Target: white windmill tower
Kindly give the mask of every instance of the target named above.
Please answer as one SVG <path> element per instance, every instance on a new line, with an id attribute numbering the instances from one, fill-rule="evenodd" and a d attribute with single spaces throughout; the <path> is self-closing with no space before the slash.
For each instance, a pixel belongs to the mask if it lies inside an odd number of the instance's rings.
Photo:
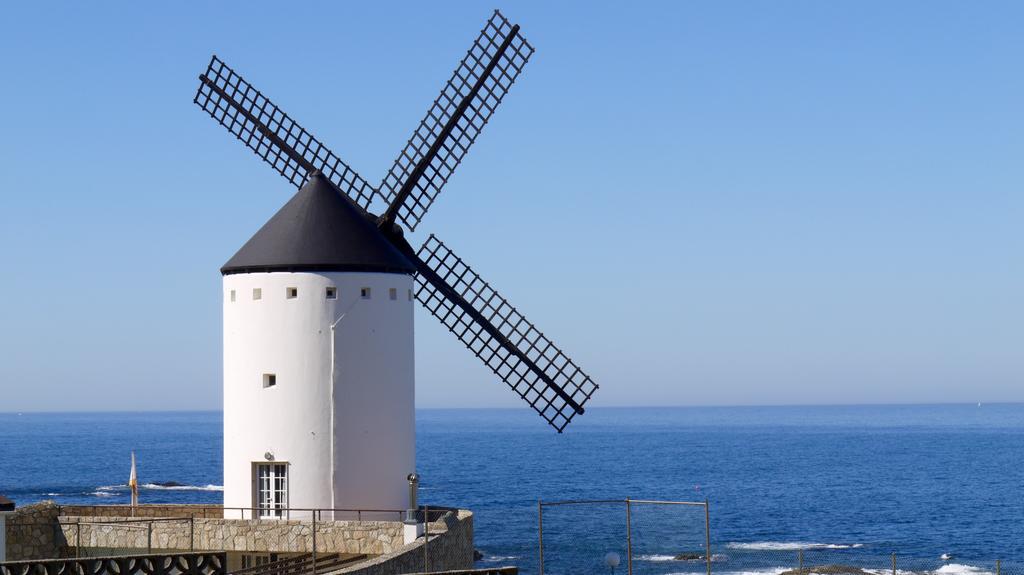
<path id="1" fill-rule="evenodd" d="M 598 388 L 591 379 L 460 258 L 431 234 L 417 253 L 405 239 L 403 228 L 413 232 L 534 51 L 518 31 L 496 10 L 379 186 L 375 188 L 214 55 L 201 81 L 195 102 L 300 190 L 224 267 L 224 507 L 255 508 L 261 516 L 284 516 L 287 508 L 350 509 L 404 509 L 408 503 L 407 477 L 415 468 L 413 337 L 413 296 L 560 433 Z"/>
<path id="2" fill-rule="evenodd" d="M 376 229 L 354 204 L 318 173 L 222 267 L 224 291 L 224 417 L 225 507 L 257 507 L 264 516 L 285 516 L 285 508 L 321 508 L 404 509 L 407 504 L 406 476 L 414 471 L 413 266 Z"/>

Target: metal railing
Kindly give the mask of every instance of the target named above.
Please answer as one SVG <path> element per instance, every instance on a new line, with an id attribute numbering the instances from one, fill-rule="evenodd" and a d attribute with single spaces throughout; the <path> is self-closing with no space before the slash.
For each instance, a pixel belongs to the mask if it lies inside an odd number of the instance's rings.
<path id="1" fill-rule="evenodd" d="M 175 553 L 173 554 L 150 554 L 130 558 L 120 557 L 98 557 L 83 559 L 55 559 L 39 561 L 16 561 L 0 563 L 0 575 L 44 575 L 55 573 L 70 575 L 226 575 L 226 555 L 222 553 Z"/>
<path id="2" fill-rule="evenodd" d="M 188 517 L 263 520 L 279 519 L 294 520 L 314 519 L 321 521 L 327 514 L 327 520 L 385 520 L 404 521 L 407 509 L 338 508 L 276 507 L 227 507 L 220 505 L 206 505 L 144 504 L 134 508 L 129 505 L 58 505 L 58 515 L 121 517 L 143 518 L 150 517 Z"/>

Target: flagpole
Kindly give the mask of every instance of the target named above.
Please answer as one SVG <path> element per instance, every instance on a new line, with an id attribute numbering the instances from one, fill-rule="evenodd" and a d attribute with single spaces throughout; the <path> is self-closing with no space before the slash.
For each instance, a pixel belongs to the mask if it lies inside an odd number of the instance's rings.
<path id="1" fill-rule="evenodd" d="M 136 509 L 138 502 L 138 488 L 136 466 L 134 450 L 131 453 L 131 467 L 130 476 L 128 484 L 131 491 L 131 516 L 135 517 Z"/>

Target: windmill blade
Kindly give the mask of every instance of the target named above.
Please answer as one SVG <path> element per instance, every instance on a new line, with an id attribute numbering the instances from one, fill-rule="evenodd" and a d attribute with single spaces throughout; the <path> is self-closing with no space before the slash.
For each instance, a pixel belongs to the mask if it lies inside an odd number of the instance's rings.
<path id="1" fill-rule="evenodd" d="M 463 261 L 432 234 L 417 253 L 417 299 L 479 358 L 560 433 L 577 413 L 583 414 L 583 405 L 598 388 L 591 378 Z"/>
<path id="2" fill-rule="evenodd" d="M 415 229 L 453 172 L 474 142 L 534 52 L 534 48 L 519 34 L 519 26 L 510 24 L 500 12 L 495 11 L 399 155 L 379 187 L 389 207 L 383 219 L 387 221 L 398 221 L 411 231 Z"/>
<path id="3" fill-rule="evenodd" d="M 318 170 L 359 205 L 368 210 L 379 193 L 349 166 L 222 61 L 214 55 L 205 73 L 200 76 L 200 85 L 193 101 L 296 187 L 303 186 L 309 173 Z"/>

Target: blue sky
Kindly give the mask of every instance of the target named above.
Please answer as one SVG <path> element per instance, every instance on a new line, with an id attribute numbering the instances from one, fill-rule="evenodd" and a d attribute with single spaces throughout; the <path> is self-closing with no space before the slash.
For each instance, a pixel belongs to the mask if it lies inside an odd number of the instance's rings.
<path id="1" fill-rule="evenodd" d="M 1024 401 L 1024 197 L 1024 75 L 1024 6 L 1009 2 L 810 2 L 514 3 L 499 6 L 538 49 L 533 59 L 415 236 L 436 233 L 582 365 L 602 387 L 592 405 L 658 405 Z M 221 404 L 220 265 L 291 196 L 291 187 L 191 103 L 198 75 L 215 52 L 374 183 L 379 180 L 495 5 L 478 3 L 47 3 L 6 4 L 0 23 L 3 135 L 0 139 L 0 254 L 3 259 L 0 410 L 145 409 L 218 409 Z M 417 316 L 418 404 L 423 407 L 516 406 L 519 401 L 422 309 Z"/>

